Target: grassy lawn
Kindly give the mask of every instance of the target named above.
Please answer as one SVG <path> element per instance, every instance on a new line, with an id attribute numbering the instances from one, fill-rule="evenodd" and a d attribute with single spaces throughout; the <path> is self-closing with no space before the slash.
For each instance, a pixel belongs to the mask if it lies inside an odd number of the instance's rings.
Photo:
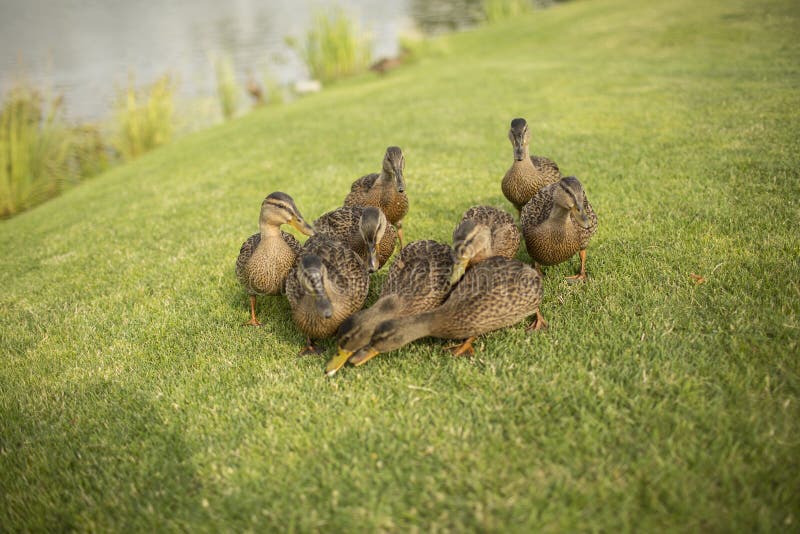
<path id="1" fill-rule="evenodd" d="M 287 106 L 267 109 L 173 143 L 0 225 L 0 530 L 309 530 L 380 529 L 540 531 L 602 530 L 796 531 L 800 522 L 800 237 L 800 4 L 792 0 L 651 1 L 599 0 L 574 2 L 479 30 L 445 37 L 436 53 L 384 77 L 364 76 Z M 327 379 L 322 374 L 328 356 L 297 358 L 303 339 L 292 323 L 285 298 L 260 298 L 261 330 L 239 326 L 248 318 L 246 299 L 232 272 L 240 243 L 257 229 L 259 203 L 272 190 L 289 192 L 309 221 L 340 204 L 354 178 L 378 170 L 386 145 L 398 144 L 406 154 L 406 178 L 411 207 L 404 226 L 406 238 L 448 241 L 461 212 L 480 202 L 512 209 L 500 192 L 500 179 L 513 158 L 507 128 L 516 115 L 529 119 L 533 153 L 550 157 L 581 179 L 600 219 L 588 252 L 589 283 L 570 287 L 562 279 L 577 268 L 577 259 L 547 270 L 543 311 L 551 329 L 529 336 L 521 325 L 479 338 L 475 358 L 453 359 L 437 340 L 424 340 Z M 373 277 L 373 297 L 383 273 Z"/>

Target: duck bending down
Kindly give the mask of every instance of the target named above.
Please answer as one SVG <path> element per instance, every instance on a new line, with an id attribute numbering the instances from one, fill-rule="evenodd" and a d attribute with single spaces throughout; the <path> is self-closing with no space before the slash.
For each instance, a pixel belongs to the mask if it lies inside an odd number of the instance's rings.
<path id="1" fill-rule="evenodd" d="M 466 339 L 453 354 L 473 353 L 472 343 L 477 336 L 515 324 L 530 316 L 535 316 L 528 329 L 537 330 L 547 327 L 539 308 L 543 293 L 542 279 L 532 266 L 519 261 L 496 256 L 470 267 L 442 305 L 430 311 L 411 316 L 397 317 L 381 323 L 375 328 L 369 344 L 355 353 L 349 360 L 356 365 L 361 365 L 379 353 L 395 350 L 419 338 L 430 336 L 447 339 Z"/>
<path id="2" fill-rule="evenodd" d="M 508 136 L 513 148 L 514 162 L 503 177 L 501 187 L 506 198 L 520 211 L 523 207 L 542 187 L 558 181 L 561 177 L 560 170 L 555 162 L 547 158 L 529 154 L 530 131 L 526 120 L 522 118 L 516 118 L 511 121 L 511 125 Z"/>
<path id="3" fill-rule="evenodd" d="M 370 307 L 360 311 L 343 322 L 338 331 L 338 353 L 326 365 L 326 374 L 331 377 L 343 366 L 354 352 L 368 344 L 375 328 L 379 323 L 397 316 L 415 314 L 430 310 L 442 304 L 451 290 L 450 280 L 453 267 L 452 247 L 432 240 L 421 240 L 412 242 L 403 248 L 390 268 L 378 300 Z"/>
<path id="4" fill-rule="evenodd" d="M 236 263 L 235 271 L 237 278 L 249 296 L 251 317 L 244 325 L 261 326 L 256 316 L 255 307 L 256 295 L 278 295 L 283 291 L 286 278 L 302 248 L 300 244 L 294 236 L 279 229 L 282 224 L 290 224 L 306 235 L 313 235 L 313 230 L 305 221 L 290 196 L 281 192 L 274 192 L 267 196 L 262 203 L 259 220 L 260 232 L 252 235 L 242 244 Z"/>
<path id="5" fill-rule="evenodd" d="M 355 252 L 341 242 L 323 234 L 316 234 L 306 241 L 296 265 L 289 274 L 286 281 L 286 294 L 290 304 L 292 317 L 296 325 L 306 336 L 306 346 L 301 354 L 318 352 L 312 340 L 326 338 L 332 335 L 343 321 L 362 307 L 367 296 L 369 285 L 369 274 L 365 265 Z"/>
<path id="6" fill-rule="evenodd" d="M 566 177 L 558 182 L 542 188 L 522 209 L 521 222 L 527 250 L 532 259 L 537 270 L 541 271 L 540 265 L 553 265 L 566 261 L 578 252 L 580 256 L 580 269 L 578 274 L 566 278 L 570 280 L 577 281 L 586 279 L 586 250 L 590 240 L 597 228 L 597 217 L 585 194 L 582 184 L 576 177 Z"/>

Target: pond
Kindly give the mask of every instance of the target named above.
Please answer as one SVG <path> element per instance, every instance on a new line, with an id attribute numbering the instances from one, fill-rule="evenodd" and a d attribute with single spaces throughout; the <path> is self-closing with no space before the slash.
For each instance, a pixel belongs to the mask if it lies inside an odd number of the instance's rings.
<path id="1" fill-rule="evenodd" d="M 63 96 L 68 117 L 78 120 L 99 120 L 109 116 L 117 90 L 126 85 L 129 75 L 135 76 L 137 85 L 148 84 L 167 72 L 178 80 L 179 95 L 189 98 L 209 98 L 215 92 L 214 57 L 229 57 L 242 87 L 251 74 L 256 80 L 268 76 L 283 85 L 308 79 L 306 67 L 285 41 L 288 36 L 301 42 L 316 11 L 340 6 L 372 36 L 373 58 L 390 57 L 397 53 L 399 34 L 416 29 L 426 34 L 455 30 L 475 24 L 480 14 L 480 0 L 261 0 L 234 0 L 230 2 L 211 0 L 175 0 L 167 3 L 150 0 L 1 0 L 0 8 L 0 91 L 6 92 L 19 78 Z"/>

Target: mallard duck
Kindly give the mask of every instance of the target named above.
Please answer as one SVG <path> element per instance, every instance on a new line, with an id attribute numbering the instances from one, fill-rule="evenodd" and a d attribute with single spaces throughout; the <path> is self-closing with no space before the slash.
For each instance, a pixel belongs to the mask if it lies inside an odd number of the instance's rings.
<path id="1" fill-rule="evenodd" d="M 590 239 L 597 229 L 597 218 L 579 180 L 573 175 L 543 188 L 526 204 L 522 211 L 521 218 L 522 229 L 528 252 L 534 262 L 536 268 L 541 271 L 540 265 L 553 265 L 567 260 L 578 251 L 580 255 L 580 270 L 578 274 L 566 278 L 577 281 L 586 279 L 585 263 L 586 259 L 586 249 Z"/>
<path id="2" fill-rule="evenodd" d="M 378 300 L 369 308 L 360 311 L 343 322 L 338 331 L 338 353 L 327 365 L 325 373 L 331 376 L 335 374 L 354 352 L 368 344 L 375 326 L 381 322 L 396 316 L 421 313 L 439 306 L 446 298 L 451 288 L 450 279 L 453 263 L 452 249 L 447 245 L 430 240 L 419 240 L 411 243 L 404 247 L 390 268 Z"/>
<path id="3" fill-rule="evenodd" d="M 408 210 L 408 198 L 405 192 L 404 169 L 404 157 L 401 149 L 395 146 L 391 146 L 387 148 L 383 161 L 382 171 L 361 177 L 352 184 L 350 193 L 345 197 L 344 206 L 378 207 L 383 211 L 390 223 L 396 226 L 401 247 L 402 249 L 402 220 Z"/>
<path id="4" fill-rule="evenodd" d="M 493 256 L 501 256 L 507 258 L 513 258 L 518 251 L 521 239 L 521 233 L 511 215 L 503 210 L 488 206 L 475 206 L 466 211 L 463 215 L 453 234 L 453 249 L 455 257 L 455 262 L 451 282 L 455 283 L 460 279 L 468 266 Z"/>
<path id="5" fill-rule="evenodd" d="M 522 118 L 516 118 L 511 121 L 511 125 L 508 135 L 513 147 L 514 161 L 512 165 L 505 174 L 502 181 L 502 191 L 506 198 L 520 211 L 523 207 L 542 187 L 558 181 L 561 177 L 559 169 L 555 162 L 547 158 L 538 156 L 529 156 L 529 149 L 530 133 L 526 120 Z"/>
<path id="6" fill-rule="evenodd" d="M 286 279 L 286 294 L 290 304 L 292 316 L 297 326 L 307 337 L 307 344 L 301 354 L 318 352 L 311 340 L 326 338 L 332 335 L 343 321 L 362 307 L 367 296 L 369 285 L 369 274 L 365 265 L 355 252 L 341 242 L 323 234 L 316 234 L 306 241 L 296 265 Z"/>
<path id="7" fill-rule="evenodd" d="M 261 207 L 259 222 L 260 232 L 252 235 L 241 246 L 235 267 L 236 276 L 248 294 L 250 301 L 251 319 L 244 325 L 261 326 L 256 316 L 255 309 L 256 295 L 277 295 L 283 292 L 285 280 L 303 246 L 293 236 L 280 230 L 280 226 L 289 223 L 305 235 L 313 235 L 313 230 L 305 221 L 290 196 L 281 192 L 274 192 L 265 198 Z"/>
<path id="8" fill-rule="evenodd" d="M 313 223 L 315 232 L 324 234 L 343 242 L 357 253 L 368 267 L 370 272 L 376 271 L 382 267 L 391 256 L 396 246 L 397 233 L 394 227 L 390 225 L 382 211 L 374 207 L 344 206 L 323 215 Z"/>
<path id="9" fill-rule="evenodd" d="M 512 325 L 531 315 L 536 315 L 528 329 L 539 330 L 547 326 L 539 308 L 543 293 L 542 278 L 531 266 L 517 260 L 497 256 L 482 261 L 469 269 L 441 306 L 420 314 L 398 317 L 382 322 L 375 328 L 368 346 L 358 350 L 348 361 L 357 365 L 361 365 L 379 353 L 394 350 L 412 341 L 427 336 L 449 339 L 466 339 L 453 354 L 458 355 L 475 352 L 471 344 L 477 336 Z"/>

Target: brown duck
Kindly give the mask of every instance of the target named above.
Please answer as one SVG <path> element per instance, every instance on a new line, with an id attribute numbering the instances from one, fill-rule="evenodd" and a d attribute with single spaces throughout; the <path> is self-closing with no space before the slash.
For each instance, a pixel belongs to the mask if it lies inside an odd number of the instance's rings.
<path id="1" fill-rule="evenodd" d="M 512 165 L 504 175 L 501 187 L 506 198 L 520 211 L 523 207 L 542 187 L 558 181 L 561 177 L 559 169 L 555 162 L 545 157 L 529 155 L 530 132 L 526 120 L 522 118 L 516 118 L 511 121 L 511 125 L 508 136 L 513 147 L 514 161 Z"/>
<path id="2" fill-rule="evenodd" d="M 586 279 L 586 249 L 590 239 L 597 229 L 597 217 L 590 204 L 580 181 L 574 177 L 566 177 L 558 182 L 542 188 L 523 208 L 521 216 L 522 229 L 528 252 L 534 262 L 536 268 L 540 271 L 540 265 L 552 265 L 566 261 L 578 251 L 580 256 L 580 270 L 578 274 L 566 278 L 577 281 Z"/>
<path id="3" fill-rule="evenodd" d="M 379 298 L 371 307 L 360 311 L 343 322 L 338 331 L 338 354 L 327 364 L 326 373 L 329 377 L 336 373 L 355 351 L 367 345 L 377 324 L 394 317 L 415 314 L 430 310 L 442 304 L 451 289 L 450 279 L 453 266 L 452 249 L 447 245 L 430 240 L 420 240 L 411 243 L 404 247 L 390 268 Z"/>
<path id="4" fill-rule="evenodd" d="M 282 224 L 290 224 L 306 235 L 313 235 L 313 230 L 304 220 L 291 197 L 283 192 L 274 192 L 265 198 L 262 203 L 259 221 L 260 232 L 252 235 L 242 245 L 237 259 L 235 271 L 238 279 L 249 295 L 251 318 L 245 325 L 262 326 L 256 317 L 255 308 L 256 295 L 277 295 L 282 293 L 286 278 L 302 248 L 300 244 L 294 236 L 279 229 Z"/>
<path id="5" fill-rule="evenodd" d="M 381 172 L 363 176 L 352 184 L 350 192 L 344 200 L 344 206 L 377 207 L 381 209 L 390 223 L 396 226 L 401 248 L 402 246 L 402 220 L 408 210 L 408 198 L 405 192 L 404 169 L 404 157 L 400 147 L 391 146 L 387 148 L 383 161 Z"/>
<path id="6" fill-rule="evenodd" d="M 286 294 L 290 304 L 292 316 L 299 329 L 306 335 L 307 343 L 301 354 L 318 352 L 311 342 L 315 339 L 327 338 L 334 333 L 343 321 L 362 307 L 367 296 L 369 285 L 369 274 L 365 265 L 355 252 L 343 243 L 323 234 L 316 234 L 306 241 L 296 265 L 286 279 Z"/>
<path id="7" fill-rule="evenodd" d="M 521 240 L 521 233 L 512 216 L 503 210 L 489 206 L 474 206 L 465 212 L 453 234 L 453 248 L 455 263 L 451 281 L 455 284 L 463 275 L 468 266 L 494 256 L 501 256 L 507 258 L 512 258 L 517 254 Z"/>
<path id="8" fill-rule="evenodd" d="M 485 260 L 471 267 L 441 306 L 419 314 L 394 318 L 379 324 L 375 329 L 368 346 L 357 351 L 349 360 L 356 365 L 361 365 L 379 353 L 397 349 L 412 341 L 427 336 L 449 339 L 467 339 L 453 354 L 473 353 L 472 343 L 477 336 L 512 325 L 532 315 L 536 315 L 528 329 L 537 330 L 547 327 L 539 309 L 543 293 L 542 278 L 531 266 L 517 260 L 497 256 Z"/>
<path id="9" fill-rule="evenodd" d="M 315 232 L 327 235 L 342 242 L 355 251 L 368 267 L 370 272 L 376 271 L 382 267 L 391 256 L 395 249 L 397 237 L 397 233 L 394 227 L 390 225 L 382 211 L 374 207 L 345 206 L 327 213 L 318 218 L 313 224 Z"/>

